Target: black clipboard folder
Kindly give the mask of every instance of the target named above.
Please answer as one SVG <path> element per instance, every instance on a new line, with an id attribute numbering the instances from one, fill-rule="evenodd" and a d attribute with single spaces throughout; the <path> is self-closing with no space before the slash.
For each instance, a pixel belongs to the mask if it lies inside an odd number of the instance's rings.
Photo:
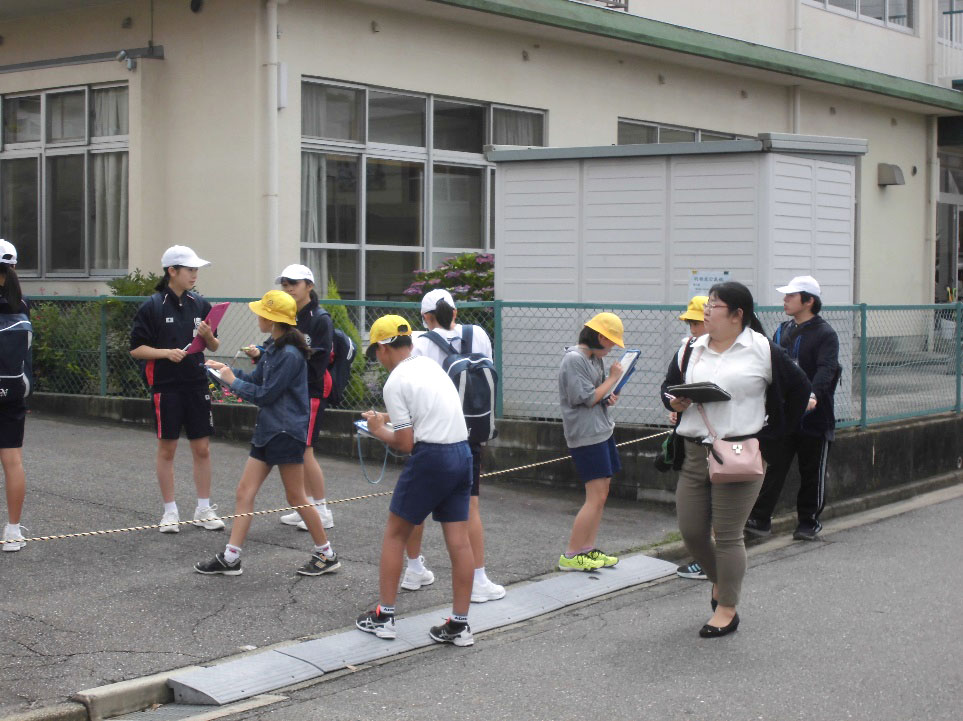
<path id="1" fill-rule="evenodd" d="M 677 385 L 668 387 L 667 391 L 678 398 L 687 398 L 696 403 L 705 403 L 712 402 L 727 401 L 731 399 L 731 395 L 713 382 L 701 382 Z"/>

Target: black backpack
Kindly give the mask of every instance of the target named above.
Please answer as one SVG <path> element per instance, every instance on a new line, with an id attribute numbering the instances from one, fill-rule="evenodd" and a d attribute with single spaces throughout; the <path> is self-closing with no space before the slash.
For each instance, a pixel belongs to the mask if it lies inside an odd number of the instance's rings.
<path id="1" fill-rule="evenodd" d="M 328 369 L 332 380 L 331 390 L 327 400 L 327 407 L 338 407 L 344 400 L 344 393 L 350 379 L 352 366 L 356 353 L 356 345 L 348 335 L 340 329 L 334 327 L 332 335 L 332 349 L 331 358 Z"/>
<path id="2" fill-rule="evenodd" d="M 0 315 L 0 404 L 12 403 L 21 401 L 31 394 L 33 384 L 31 352 L 32 336 L 32 325 L 25 313 Z"/>
<path id="3" fill-rule="evenodd" d="M 498 379 L 497 373 L 491 359 L 480 353 L 471 353 L 473 330 L 473 326 L 466 325 L 462 327 L 461 347 L 469 352 L 460 353 L 436 331 L 429 331 L 425 335 L 447 354 L 441 365 L 454 383 L 460 397 L 469 435 L 468 440 L 472 443 L 483 443 L 497 436 L 494 420 L 494 410 Z"/>

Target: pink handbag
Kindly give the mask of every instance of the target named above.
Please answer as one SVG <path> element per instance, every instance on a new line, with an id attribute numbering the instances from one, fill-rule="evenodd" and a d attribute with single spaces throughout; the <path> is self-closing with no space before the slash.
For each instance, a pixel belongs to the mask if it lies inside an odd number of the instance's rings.
<path id="1" fill-rule="evenodd" d="M 712 443 L 709 447 L 708 466 L 710 482 L 714 484 L 719 483 L 748 482 L 764 479 L 766 465 L 762 456 L 758 440 L 752 437 L 739 440 L 729 440 L 719 439 L 706 416 L 702 404 L 695 404 L 709 432 L 708 440 Z"/>

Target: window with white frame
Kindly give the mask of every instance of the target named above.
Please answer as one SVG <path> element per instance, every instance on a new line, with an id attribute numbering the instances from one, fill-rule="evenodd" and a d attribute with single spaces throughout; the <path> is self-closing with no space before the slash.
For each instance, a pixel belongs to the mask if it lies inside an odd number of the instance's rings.
<path id="1" fill-rule="evenodd" d="M 617 141 L 618 145 L 684 142 L 707 142 L 736 139 L 741 136 L 696 128 L 669 125 L 652 122 L 619 118 L 618 123 L 618 132 Z"/>
<path id="2" fill-rule="evenodd" d="M 334 280 L 343 299 L 410 300 L 402 295 L 417 268 L 436 267 L 449 257 L 471 251 L 492 252 L 494 243 L 492 217 L 494 166 L 484 158 L 483 149 L 486 144 L 537 146 L 545 144 L 545 111 L 534 109 L 313 79 L 302 80 L 301 261 L 313 269 L 324 291 L 329 278 Z"/>
<path id="3" fill-rule="evenodd" d="M 938 36 L 940 40 L 958 47 L 963 46 L 963 0 L 939 0 L 939 18 Z"/>
<path id="4" fill-rule="evenodd" d="M 918 5 L 918 0 L 805 0 L 806 4 L 812 5 L 898 30 L 907 31 L 915 29 L 915 12 Z"/>
<path id="5" fill-rule="evenodd" d="M 2 131 L 0 135 L 0 235 L 18 248 L 18 273 L 27 277 L 77 277 L 125 274 L 128 269 L 128 93 L 126 85 L 72 87 L 6 95 L 1 97 Z"/>

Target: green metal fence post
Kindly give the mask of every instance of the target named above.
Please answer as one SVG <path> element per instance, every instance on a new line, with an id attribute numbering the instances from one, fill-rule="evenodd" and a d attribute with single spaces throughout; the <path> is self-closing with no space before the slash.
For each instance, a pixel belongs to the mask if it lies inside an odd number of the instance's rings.
<path id="1" fill-rule="evenodd" d="M 100 395 L 107 396 L 107 309 L 105 296 L 99 297 L 100 317 Z"/>
<path id="2" fill-rule="evenodd" d="M 864 302 L 860 307 L 861 343 L 860 353 L 861 395 L 860 424 L 861 428 L 867 428 L 867 375 L 868 357 L 867 306 Z"/>
<path id="3" fill-rule="evenodd" d="M 963 408 L 963 398 L 961 398 L 961 383 L 963 372 L 963 355 L 961 355 L 961 323 L 961 311 L 962 307 L 960 301 L 957 301 L 955 309 L 955 345 L 956 393 L 956 412 L 959 413 Z"/>
<path id="4" fill-rule="evenodd" d="M 503 393 L 504 381 L 502 360 L 503 356 L 502 341 L 502 301 L 497 299 L 493 301 L 493 309 L 495 314 L 494 325 L 494 352 L 495 356 L 494 360 L 496 372 L 500 381 L 497 387 L 495 415 L 499 419 L 503 417 Z"/>

